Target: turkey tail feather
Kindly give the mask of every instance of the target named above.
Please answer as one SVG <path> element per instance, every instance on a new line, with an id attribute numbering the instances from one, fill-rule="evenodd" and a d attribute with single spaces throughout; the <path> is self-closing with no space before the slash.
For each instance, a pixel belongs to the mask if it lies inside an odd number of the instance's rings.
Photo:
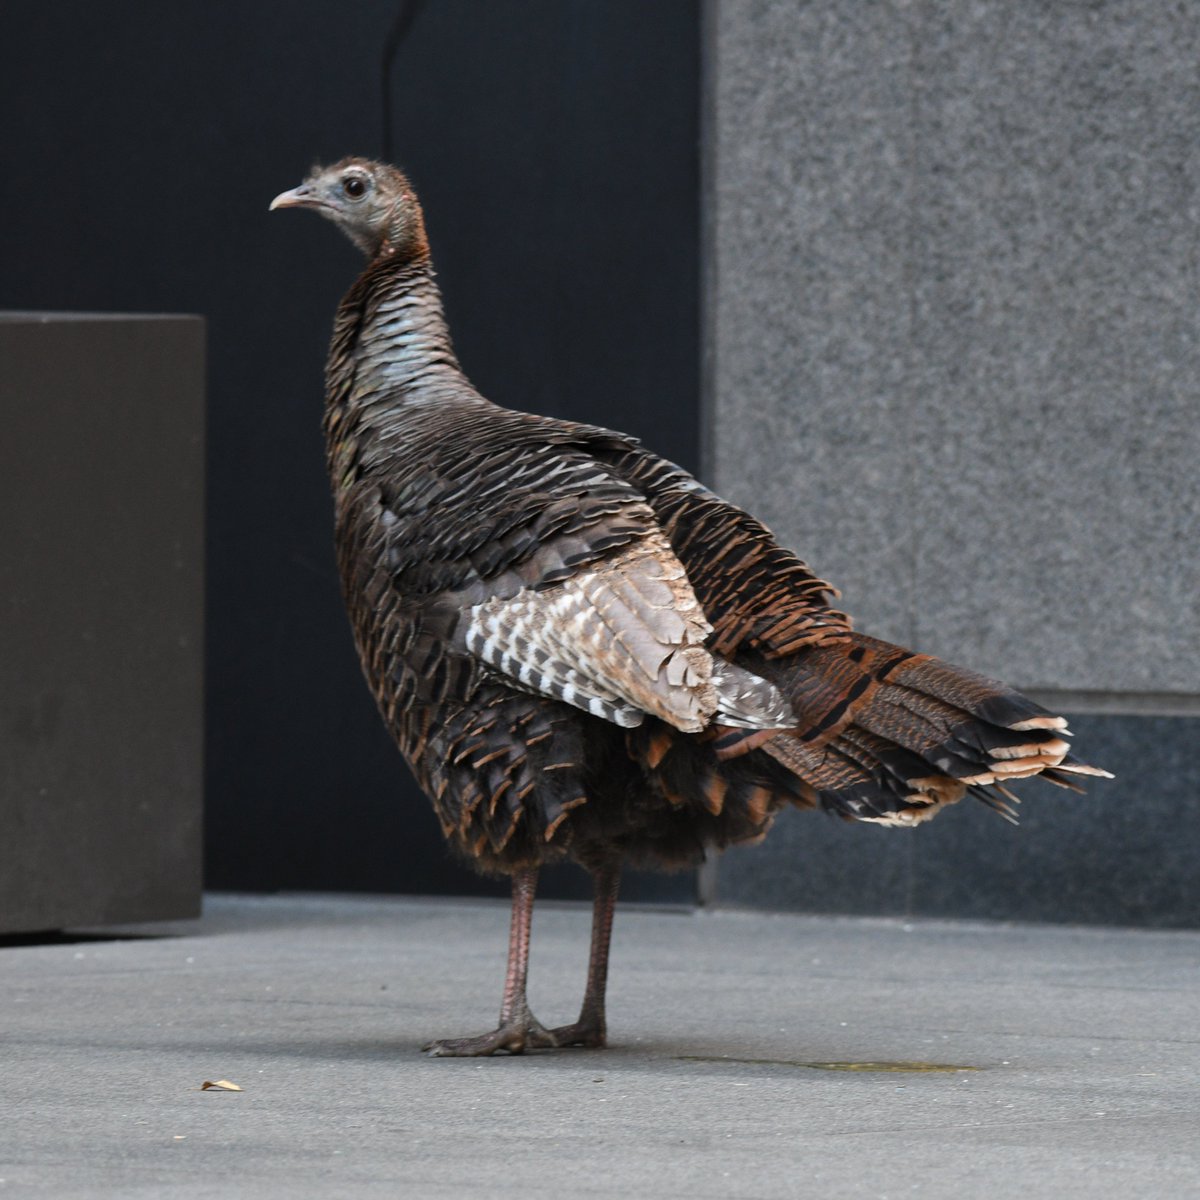
<path id="1" fill-rule="evenodd" d="M 1006 783 L 1039 774 L 1056 785 L 1079 791 L 1072 775 L 1112 776 L 1071 756 L 1067 722 L 1001 682 L 854 632 L 845 644 L 815 647 L 788 660 L 754 664 L 788 696 L 802 721 L 795 729 L 774 735 L 762 748 L 814 787 L 822 806 L 851 819 L 900 826 L 915 825 L 969 794 L 1015 822 L 1014 797 Z"/>

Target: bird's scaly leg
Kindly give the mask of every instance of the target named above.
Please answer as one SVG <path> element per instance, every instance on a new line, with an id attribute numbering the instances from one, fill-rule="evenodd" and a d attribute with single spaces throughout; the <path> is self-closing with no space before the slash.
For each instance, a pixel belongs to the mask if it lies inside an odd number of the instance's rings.
<path id="1" fill-rule="evenodd" d="M 477 1037 L 432 1041 L 422 1048 L 432 1056 L 487 1056 L 501 1050 L 514 1054 L 523 1053 L 530 1041 L 531 1032 L 541 1035 L 546 1033 L 530 1012 L 526 998 L 526 989 L 531 920 L 538 872 L 536 868 L 517 870 L 512 876 L 512 907 L 507 969 L 498 1029 Z"/>
<path id="2" fill-rule="evenodd" d="M 587 984 L 579 1018 L 575 1023 L 547 1030 L 531 1026 L 526 1043 L 527 1048 L 544 1048 L 577 1046 L 598 1048 L 606 1045 L 605 999 L 610 941 L 619 881 L 619 868 L 611 863 L 593 870 L 594 890 L 593 918 Z"/>

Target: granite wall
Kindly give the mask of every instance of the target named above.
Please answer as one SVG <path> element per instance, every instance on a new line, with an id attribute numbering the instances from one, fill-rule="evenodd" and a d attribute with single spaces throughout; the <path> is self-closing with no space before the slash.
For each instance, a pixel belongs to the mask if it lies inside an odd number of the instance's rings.
<path id="1" fill-rule="evenodd" d="M 832 911 L 989 915 L 1162 924 L 1200 924 L 1200 765 L 1200 556 L 1200 330 L 1199 326 L 1200 9 L 1099 3 L 846 3 L 716 0 L 707 7 L 707 471 L 724 495 L 753 509 L 840 589 L 860 628 L 1007 679 L 1071 714 L 1083 755 L 1120 773 L 1081 799 L 1034 786 L 1020 830 L 1005 829 L 986 813 L 954 812 L 911 834 L 832 824 L 810 814 L 789 814 L 764 847 L 729 855 L 706 887 L 722 902 Z"/>

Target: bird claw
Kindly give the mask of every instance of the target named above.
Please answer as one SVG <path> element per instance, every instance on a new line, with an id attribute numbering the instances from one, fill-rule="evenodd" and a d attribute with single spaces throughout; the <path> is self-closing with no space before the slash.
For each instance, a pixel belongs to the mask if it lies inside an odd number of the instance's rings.
<path id="1" fill-rule="evenodd" d="M 515 1056 L 531 1050 L 565 1048 L 569 1047 L 600 1048 L 607 1044 L 604 1027 L 593 1021 L 579 1021 L 574 1024 L 548 1029 L 532 1017 L 526 1021 L 506 1024 L 489 1033 L 475 1037 L 431 1041 L 422 1047 L 423 1052 L 432 1057 L 471 1057 L 490 1056 L 501 1051 Z"/>
<path id="2" fill-rule="evenodd" d="M 539 1026 L 536 1030 L 531 1029 L 526 1044 L 529 1049 L 577 1047 L 582 1048 L 603 1048 L 606 1044 L 606 1035 L 604 1027 L 593 1022 L 579 1021 L 569 1025 L 562 1026 L 547 1030 Z"/>
<path id="3" fill-rule="evenodd" d="M 522 1023 L 502 1026 L 487 1034 L 468 1038 L 436 1040 L 425 1044 L 422 1049 L 429 1057 L 469 1057 L 490 1056 L 501 1050 L 514 1055 L 525 1053 L 529 1031 Z"/>

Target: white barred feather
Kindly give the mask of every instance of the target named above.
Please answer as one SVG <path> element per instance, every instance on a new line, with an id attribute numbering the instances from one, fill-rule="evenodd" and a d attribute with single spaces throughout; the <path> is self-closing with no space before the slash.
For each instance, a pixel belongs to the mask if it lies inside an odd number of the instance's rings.
<path id="1" fill-rule="evenodd" d="M 753 728 L 784 728 L 794 720 L 786 700 L 772 685 L 740 668 L 714 658 L 703 645 L 711 630 L 683 569 L 663 534 L 655 532 L 625 547 L 601 563 L 588 565 L 557 585 L 539 590 L 525 588 L 510 598 L 490 600 L 471 607 L 463 636 L 471 653 L 524 688 L 553 697 L 625 727 L 637 726 L 649 713 L 686 732 L 699 732 L 714 722 Z"/>

